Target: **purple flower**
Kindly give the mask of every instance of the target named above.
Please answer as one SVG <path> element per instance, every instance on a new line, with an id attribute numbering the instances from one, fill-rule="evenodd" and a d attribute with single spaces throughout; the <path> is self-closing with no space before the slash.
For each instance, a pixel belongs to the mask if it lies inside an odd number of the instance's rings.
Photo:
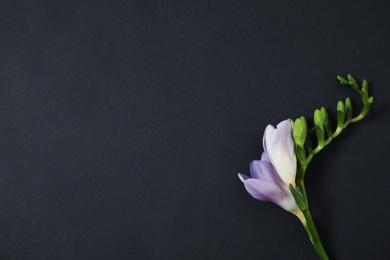
<path id="1" fill-rule="evenodd" d="M 292 135 L 292 121 L 288 119 L 279 123 L 276 128 L 268 124 L 263 137 L 263 144 L 264 152 L 262 153 L 261 160 L 255 160 L 250 163 L 250 176 L 239 173 L 238 176 L 243 183 L 247 191 L 256 199 L 263 201 L 270 201 L 278 205 L 284 209 L 293 213 L 300 218 L 304 216 L 298 207 L 289 189 L 289 184 L 296 186 L 295 181 L 297 166 L 297 161 L 295 153 L 295 146 Z"/>

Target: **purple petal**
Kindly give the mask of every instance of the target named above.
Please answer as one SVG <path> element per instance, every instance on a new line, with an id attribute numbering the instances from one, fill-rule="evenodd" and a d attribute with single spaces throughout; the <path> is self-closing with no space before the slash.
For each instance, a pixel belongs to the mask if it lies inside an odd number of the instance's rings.
<path id="1" fill-rule="evenodd" d="M 238 173 L 238 176 L 240 180 L 244 183 L 245 181 L 246 180 L 250 178 L 250 177 L 244 174 Z"/>
<path id="2" fill-rule="evenodd" d="M 279 204 L 281 203 L 281 199 L 283 196 L 283 192 L 276 184 L 268 182 L 263 180 L 255 179 L 249 179 L 244 182 L 244 184 L 246 189 L 250 195 L 256 199 L 263 201 L 270 201 Z"/>
<path id="3" fill-rule="evenodd" d="M 263 152 L 261 156 L 261 160 L 264 161 L 270 162 L 270 160 L 266 152 Z"/>
<path id="4" fill-rule="evenodd" d="M 270 182 L 275 183 L 279 182 L 280 179 L 271 163 L 266 161 L 255 160 L 251 162 L 250 167 L 250 173 L 252 178 L 264 180 Z"/>
<path id="5" fill-rule="evenodd" d="M 284 209 L 290 212 L 294 212 L 299 210 L 299 209 L 290 191 L 285 189 L 282 189 L 276 184 L 256 179 L 247 179 L 244 183 L 246 189 L 250 195 L 256 199 L 263 201 L 270 201 L 278 205 Z"/>

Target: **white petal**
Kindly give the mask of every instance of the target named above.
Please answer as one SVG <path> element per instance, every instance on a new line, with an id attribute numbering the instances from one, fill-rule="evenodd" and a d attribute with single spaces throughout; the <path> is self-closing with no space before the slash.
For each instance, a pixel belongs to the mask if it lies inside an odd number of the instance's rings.
<path id="1" fill-rule="evenodd" d="M 297 165 L 295 151 L 295 147 L 292 135 L 292 126 L 290 120 L 285 120 L 278 124 L 276 129 L 270 125 L 266 128 L 263 139 L 263 143 L 264 149 L 279 175 L 283 181 L 287 186 L 291 183 L 295 183 Z"/>

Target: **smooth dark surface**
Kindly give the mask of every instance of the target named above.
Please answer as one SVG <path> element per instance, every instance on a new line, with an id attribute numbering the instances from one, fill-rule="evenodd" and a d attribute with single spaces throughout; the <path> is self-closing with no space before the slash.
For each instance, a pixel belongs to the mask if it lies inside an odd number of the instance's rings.
<path id="1" fill-rule="evenodd" d="M 325 247 L 332 259 L 390 259 L 389 238 L 389 136 L 390 6 L 387 1 L 352 1 L 348 4 L 298 1 L 210 1 L 23 1 L 0 1 L 0 259 L 318 259 L 301 224 L 293 215 L 270 203 L 256 201 L 247 193 L 237 177 L 237 172 L 248 173 L 250 160 L 260 159 L 262 134 L 267 124 L 276 124 L 281 120 L 303 116 L 311 118 L 314 109 L 325 105 L 334 120 L 336 102 L 350 95 L 357 110 L 361 108 L 359 96 L 349 89 L 338 84 L 335 75 L 352 73 L 360 80 L 367 78 L 376 101 L 367 119 L 351 126 L 314 159 L 308 170 L 306 180 L 312 211 Z"/>

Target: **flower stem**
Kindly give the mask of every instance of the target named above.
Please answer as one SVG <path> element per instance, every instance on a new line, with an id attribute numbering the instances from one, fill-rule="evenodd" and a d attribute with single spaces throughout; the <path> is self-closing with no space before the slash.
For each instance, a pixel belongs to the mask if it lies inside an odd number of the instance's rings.
<path id="1" fill-rule="evenodd" d="M 329 259 L 323 247 L 316 228 L 314 222 L 314 221 L 309 210 L 309 209 L 303 211 L 303 213 L 305 217 L 306 222 L 302 222 L 308 234 L 311 241 L 319 256 L 321 260 L 329 260 Z"/>

